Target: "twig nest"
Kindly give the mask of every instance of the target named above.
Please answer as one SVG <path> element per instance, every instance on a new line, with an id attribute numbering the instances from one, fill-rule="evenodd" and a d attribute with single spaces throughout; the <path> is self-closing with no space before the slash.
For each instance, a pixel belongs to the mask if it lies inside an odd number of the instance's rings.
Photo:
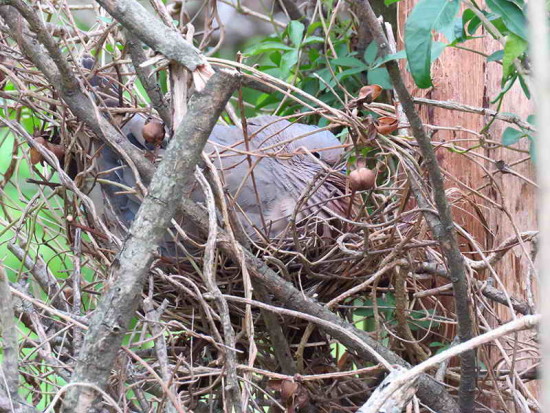
<path id="1" fill-rule="evenodd" d="M 143 126 L 142 135 L 146 142 L 155 146 L 160 146 L 165 136 L 165 132 L 164 123 L 159 120 L 155 119 L 151 119 Z"/>
<path id="2" fill-rule="evenodd" d="M 361 191 L 370 189 L 374 188 L 376 179 L 376 173 L 373 171 L 365 167 L 360 167 L 350 173 L 349 178 L 350 187 L 352 191 Z"/>

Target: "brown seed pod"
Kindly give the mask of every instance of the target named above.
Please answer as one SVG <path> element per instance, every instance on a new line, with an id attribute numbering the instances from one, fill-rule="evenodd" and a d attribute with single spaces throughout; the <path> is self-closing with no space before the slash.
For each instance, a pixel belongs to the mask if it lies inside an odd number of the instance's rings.
<path id="1" fill-rule="evenodd" d="M 350 187 L 352 191 L 359 191 L 371 189 L 375 186 L 376 178 L 375 172 L 365 167 L 362 167 L 355 170 L 350 173 L 349 178 Z"/>
<path id="2" fill-rule="evenodd" d="M 49 150 L 61 161 L 63 161 L 65 154 L 65 150 L 64 146 L 56 144 L 49 143 L 43 136 L 39 136 L 34 139 L 35 143 L 41 145 Z M 43 161 L 44 159 L 43 155 L 34 147 L 30 147 L 30 159 L 32 164 L 34 165 Z"/>
<path id="3" fill-rule="evenodd" d="M 35 147 L 31 146 L 30 151 L 30 160 L 33 165 L 35 165 L 43 161 L 45 159 L 42 155 Z M 46 147 L 48 143 L 43 137 L 39 136 L 34 139 L 36 143 Z"/>
<path id="4" fill-rule="evenodd" d="M 377 119 L 377 121 L 375 125 L 376 129 L 380 134 L 387 135 L 391 134 L 393 132 L 398 129 L 398 122 L 397 118 L 384 116 Z"/>
<path id="5" fill-rule="evenodd" d="M 164 123 L 156 119 L 150 119 L 144 126 L 142 132 L 143 137 L 145 141 L 156 146 L 160 146 L 164 138 L 165 134 Z"/>

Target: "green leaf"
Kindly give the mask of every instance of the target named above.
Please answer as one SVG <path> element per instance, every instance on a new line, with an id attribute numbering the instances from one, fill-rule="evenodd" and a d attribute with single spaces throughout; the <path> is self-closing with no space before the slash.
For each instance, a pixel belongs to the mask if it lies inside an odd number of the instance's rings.
<path id="1" fill-rule="evenodd" d="M 510 76 L 515 70 L 514 64 L 514 60 L 521 56 L 527 49 L 527 42 L 518 36 L 512 33 L 507 36 L 504 50 L 503 61 L 503 76 L 506 77 Z"/>
<path id="2" fill-rule="evenodd" d="M 269 51 L 280 50 L 289 51 L 295 49 L 283 43 L 273 42 L 263 42 L 265 43 L 260 43 L 249 48 L 245 50 L 244 54 L 251 56 L 255 55 Z"/>
<path id="3" fill-rule="evenodd" d="M 284 54 L 281 59 L 281 66 L 280 64 L 281 75 L 280 75 L 282 79 L 286 79 L 290 74 L 291 70 L 296 64 L 298 62 L 299 50 L 295 49 Z"/>
<path id="4" fill-rule="evenodd" d="M 387 6 L 389 6 L 402 0 L 384 0 L 384 4 Z"/>
<path id="5" fill-rule="evenodd" d="M 536 119 L 534 113 L 533 115 L 529 115 L 527 118 L 527 122 L 534 126 L 535 126 Z"/>
<path id="6" fill-rule="evenodd" d="M 332 65 L 334 65 L 346 67 L 351 67 L 364 68 L 366 71 L 368 68 L 362 61 L 356 58 L 349 56 L 345 57 L 341 57 L 334 59 L 330 61 L 332 67 Z"/>
<path id="7" fill-rule="evenodd" d="M 336 74 L 336 78 L 339 80 L 342 80 L 350 76 L 364 72 L 367 69 L 363 68 L 358 68 L 354 67 L 342 71 L 342 72 Z"/>
<path id="8" fill-rule="evenodd" d="M 416 84 L 421 88 L 429 88 L 432 84 L 430 70 L 432 60 L 431 56 L 432 50 L 432 31 L 438 31 L 443 30 L 453 23 L 455 16 L 459 9 L 459 0 L 421 0 L 414 8 L 409 16 L 405 25 L 405 48 L 411 73 Z"/>
<path id="9" fill-rule="evenodd" d="M 525 40 L 527 40 L 527 24 L 525 16 L 521 8 L 515 3 L 508 0 L 486 0 L 487 6 L 495 13 L 501 17 L 508 30 Z"/>
<path id="10" fill-rule="evenodd" d="M 516 143 L 522 138 L 526 136 L 527 135 L 523 132 L 519 130 L 515 129 L 511 127 L 507 127 L 504 131 L 502 137 L 502 144 L 506 146 L 508 146 L 512 145 Z"/>
<path id="11" fill-rule="evenodd" d="M 377 56 L 378 52 L 378 47 L 377 42 L 373 40 L 368 46 L 365 50 L 363 58 L 366 63 L 371 64 L 374 62 Z"/>
<path id="12" fill-rule="evenodd" d="M 531 99 L 531 96 L 529 88 L 523 76 L 519 75 L 518 78 L 521 87 L 525 95 L 528 99 Z"/>
<path id="13" fill-rule="evenodd" d="M 431 54 L 431 63 L 432 63 L 439 58 L 443 51 L 447 46 L 446 44 L 442 42 L 436 41 L 437 42 L 433 42 Z"/>
<path id="14" fill-rule="evenodd" d="M 387 55 L 384 57 L 375 61 L 371 67 L 371 69 L 374 69 L 390 61 L 395 60 L 406 58 L 406 54 L 405 50 L 402 50 L 396 53 Z"/>
<path id="15" fill-rule="evenodd" d="M 385 68 L 380 67 L 369 71 L 367 75 L 368 84 L 377 84 L 385 89 L 392 89 L 392 85 L 391 80 L 387 71 Z"/>
<path id="16" fill-rule="evenodd" d="M 307 45 L 317 43 L 324 43 L 325 41 L 325 39 L 319 36 L 309 36 L 311 37 L 307 37 L 302 43 L 302 45 Z"/>
<path id="17" fill-rule="evenodd" d="M 291 42 L 295 47 L 299 47 L 302 41 L 305 28 L 304 24 L 298 21 L 293 20 L 289 24 L 287 28 L 289 36 L 289 38 Z"/>
<path id="18" fill-rule="evenodd" d="M 502 60 L 504 56 L 504 50 L 498 50 L 487 57 L 487 61 L 490 62 L 494 62 Z"/>

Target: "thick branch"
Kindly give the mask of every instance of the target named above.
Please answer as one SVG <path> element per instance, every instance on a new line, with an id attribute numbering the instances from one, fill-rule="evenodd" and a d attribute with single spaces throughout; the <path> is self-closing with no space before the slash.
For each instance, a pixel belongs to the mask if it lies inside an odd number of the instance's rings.
<path id="1" fill-rule="evenodd" d="M 71 382 L 82 382 L 94 384 L 101 388 L 105 387 L 118 350 L 139 303 L 144 279 L 148 272 L 155 252 L 176 210 L 177 201 L 181 198 L 188 177 L 192 176 L 202 150 L 222 110 L 238 84 L 238 75 L 234 72 L 220 71 L 211 78 L 202 92 L 196 92 L 190 100 L 188 113 L 176 131 L 156 172 L 149 187 L 149 192 L 144 200 L 130 229 L 129 234 L 112 269 L 113 285 L 102 298 L 90 322 L 90 328 L 85 337 L 80 355 Z M 75 386 L 68 390 L 65 402 L 67 411 L 87 411 L 94 401 L 95 393 L 89 389 Z"/>
<path id="2" fill-rule="evenodd" d="M 429 138 L 425 131 L 421 120 L 414 106 L 414 102 L 403 81 L 398 65 L 394 60 L 386 64 L 393 85 L 410 125 L 412 132 L 418 143 L 424 160 L 424 166 L 429 176 L 433 189 L 434 199 L 439 217 L 435 222 L 431 219 L 431 229 L 441 248 L 446 259 L 450 277 L 453 284 L 455 303 L 458 325 L 458 335 L 461 342 L 471 339 L 473 335 L 473 329 L 469 305 L 468 287 L 463 256 L 459 249 L 453 221 L 445 192 L 443 177 Z M 474 411 L 474 400 L 476 385 L 476 357 L 474 349 L 461 354 L 461 379 L 459 389 L 459 403 L 462 411 Z M 348 0 L 362 9 L 360 18 L 366 21 L 383 57 L 391 53 L 387 39 L 377 18 L 368 1 L 364 0 Z M 424 213 L 430 215 L 428 211 Z"/>
<path id="3" fill-rule="evenodd" d="M 180 33 L 170 28 L 163 23 L 146 10 L 140 3 L 134 0 L 96 0 L 100 5 L 129 31 L 154 50 L 161 53 L 169 59 L 176 61 L 184 66 L 191 71 L 194 71 L 202 65 L 208 66 L 207 61 L 198 49 L 184 39 Z"/>

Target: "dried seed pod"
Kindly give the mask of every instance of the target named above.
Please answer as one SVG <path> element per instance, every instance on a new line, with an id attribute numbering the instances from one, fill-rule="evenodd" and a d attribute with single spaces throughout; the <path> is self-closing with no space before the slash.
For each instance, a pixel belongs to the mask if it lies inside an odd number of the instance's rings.
<path id="1" fill-rule="evenodd" d="M 371 189 L 375 186 L 376 176 L 375 172 L 365 167 L 362 167 L 355 170 L 350 173 L 349 178 L 350 187 L 352 191 L 359 191 Z"/>
<path id="2" fill-rule="evenodd" d="M 42 155 L 35 147 L 31 146 L 30 151 L 30 160 L 33 165 L 35 165 L 43 161 L 44 157 Z M 34 139 L 35 142 L 45 147 L 48 147 L 48 142 L 43 137 L 39 136 Z"/>
<path id="3" fill-rule="evenodd" d="M 372 84 L 374 85 L 368 85 L 361 88 L 359 92 L 359 100 L 362 102 L 370 103 L 376 99 L 380 95 L 382 91 L 382 87 L 376 84 Z"/>
<path id="4" fill-rule="evenodd" d="M 398 122 L 397 118 L 384 116 L 377 119 L 376 125 L 376 129 L 380 134 L 387 135 L 391 134 L 393 132 L 398 129 Z"/>
<path id="5" fill-rule="evenodd" d="M 55 144 L 48 142 L 43 136 L 39 136 L 34 139 L 35 143 L 41 145 L 49 150 L 57 157 L 59 161 L 63 161 L 65 154 L 65 149 L 63 145 Z M 44 159 L 43 155 L 34 147 L 30 147 L 30 159 L 32 164 L 34 165 L 43 161 Z"/>
<path id="6" fill-rule="evenodd" d="M 142 135 L 145 141 L 156 146 L 160 146 L 164 138 L 165 134 L 164 123 L 156 119 L 151 119 L 143 126 Z"/>

